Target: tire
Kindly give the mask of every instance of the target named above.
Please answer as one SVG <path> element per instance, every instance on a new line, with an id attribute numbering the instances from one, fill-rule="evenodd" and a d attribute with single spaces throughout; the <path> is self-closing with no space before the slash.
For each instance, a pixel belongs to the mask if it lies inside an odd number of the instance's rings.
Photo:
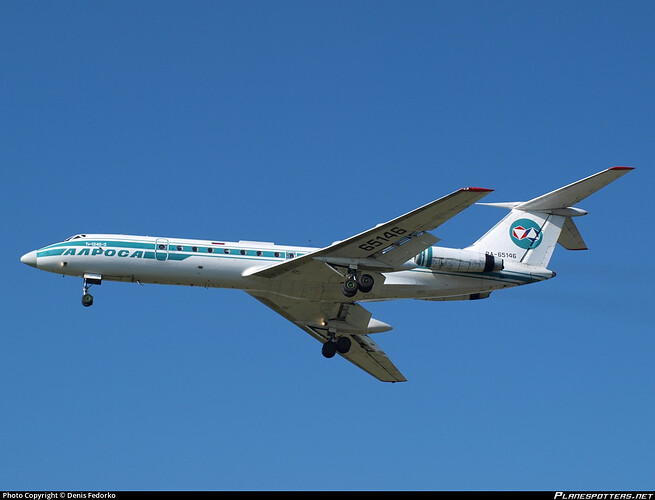
<path id="1" fill-rule="evenodd" d="M 337 351 L 337 346 L 336 342 L 332 341 L 328 341 L 323 344 L 322 349 L 322 355 L 327 358 L 333 358 Z"/>
<path id="2" fill-rule="evenodd" d="M 359 290 L 363 293 L 369 293 L 372 289 L 374 284 L 374 280 L 372 276 L 368 274 L 362 274 L 359 278 L 358 282 Z"/>
<path id="3" fill-rule="evenodd" d="M 93 303 L 93 296 L 90 294 L 87 293 L 82 296 L 82 302 L 83 306 L 88 307 L 92 305 Z"/>
<path id="4" fill-rule="evenodd" d="M 351 339 L 349 337 L 343 336 L 337 339 L 336 343 L 336 347 L 337 351 L 341 354 L 346 354 L 350 350 L 352 343 Z"/>
<path id="5" fill-rule="evenodd" d="M 357 292 L 359 288 L 358 282 L 353 278 L 349 278 L 342 284 L 342 290 L 343 294 L 347 297 L 353 297 Z"/>

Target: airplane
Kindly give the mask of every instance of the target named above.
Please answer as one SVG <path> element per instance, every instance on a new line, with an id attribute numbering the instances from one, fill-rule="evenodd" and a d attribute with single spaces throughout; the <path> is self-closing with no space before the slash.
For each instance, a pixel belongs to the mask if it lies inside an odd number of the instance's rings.
<path id="1" fill-rule="evenodd" d="M 81 234 L 27 253 L 20 258 L 23 263 L 41 270 L 83 278 L 82 305 L 88 307 L 94 303 L 89 287 L 110 281 L 242 289 L 321 342 L 323 356 L 331 358 L 338 354 L 382 382 L 404 382 L 406 378 L 370 336 L 391 330 L 392 326 L 376 319 L 361 303 L 399 299 L 417 299 L 431 301 L 477 300 L 488 298 L 493 291 L 552 279 L 557 274 L 547 268 L 557 242 L 568 251 L 588 249 L 573 219 L 589 213 L 573 205 L 634 169 L 630 167 L 612 167 L 543 195 L 523 202 L 477 203 L 494 190 L 474 187 L 463 188 L 407 213 L 356 235 L 323 248 L 277 245 L 269 242 L 243 241 L 236 242 L 105 234 Z M 473 244 L 461 250 L 434 245 L 440 240 L 430 232 L 473 204 L 504 208 L 510 212 Z"/>

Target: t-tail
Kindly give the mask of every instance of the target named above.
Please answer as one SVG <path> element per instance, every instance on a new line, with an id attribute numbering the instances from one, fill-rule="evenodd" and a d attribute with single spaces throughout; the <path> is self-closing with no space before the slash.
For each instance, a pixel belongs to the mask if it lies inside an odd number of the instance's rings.
<path id="1" fill-rule="evenodd" d="M 613 167 L 528 201 L 524 202 L 496 203 L 478 203 L 482 205 L 493 206 L 509 209 L 510 213 L 477 241 L 467 249 L 496 256 L 508 260 L 514 260 L 532 266 L 547 267 L 557 242 L 568 250 L 586 250 L 587 247 L 574 221 L 574 217 L 586 215 L 586 211 L 573 206 L 577 203 L 632 170 L 632 167 Z"/>

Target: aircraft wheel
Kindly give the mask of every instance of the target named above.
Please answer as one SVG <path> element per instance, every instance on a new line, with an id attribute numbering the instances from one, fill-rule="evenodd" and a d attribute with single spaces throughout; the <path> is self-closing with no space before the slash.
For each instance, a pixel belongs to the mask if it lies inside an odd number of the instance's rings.
<path id="1" fill-rule="evenodd" d="M 359 286 L 357 280 L 353 277 L 349 277 L 343 284 L 342 289 L 343 294 L 347 297 L 352 297 L 358 292 Z"/>
<path id="2" fill-rule="evenodd" d="M 83 306 L 88 307 L 92 305 L 93 303 L 93 297 L 91 294 L 85 293 L 82 297 L 82 302 Z"/>
<path id="3" fill-rule="evenodd" d="M 324 357 L 329 358 L 333 358 L 337 351 L 337 343 L 333 341 L 328 341 L 323 344 L 322 349 L 322 353 Z"/>
<path id="4" fill-rule="evenodd" d="M 336 343 L 336 347 L 337 351 L 341 354 L 345 354 L 350 350 L 352 343 L 351 339 L 346 336 L 342 336 L 337 339 Z"/>
<path id="5" fill-rule="evenodd" d="M 374 284 L 374 280 L 372 276 L 368 274 L 363 274 L 358 278 L 359 290 L 363 293 L 369 293 L 372 289 Z"/>

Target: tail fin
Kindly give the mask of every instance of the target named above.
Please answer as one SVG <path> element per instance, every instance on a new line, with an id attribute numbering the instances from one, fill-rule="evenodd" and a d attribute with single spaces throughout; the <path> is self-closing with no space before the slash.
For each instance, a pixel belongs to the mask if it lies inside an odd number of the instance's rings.
<path id="1" fill-rule="evenodd" d="M 500 203 L 480 203 L 480 205 L 496 206 L 509 209 L 510 213 L 505 217 L 481 238 L 467 249 L 490 254 L 506 259 L 513 260 L 535 266 L 546 267 L 558 242 L 564 247 L 571 250 L 582 250 L 587 248 L 572 218 L 578 216 L 587 215 L 586 211 L 572 206 L 633 169 L 629 167 L 613 167 L 526 202 Z"/>
<path id="2" fill-rule="evenodd" d="M 489 253 L 506 260 L 514 260 L 527 264 L 546 268 L 551 257 L 564 224 L 565 217 L 539 211 L 529 212 L 512 208 L 511 212 L 482 237 L 467 249 L 483 253 Z"/>

